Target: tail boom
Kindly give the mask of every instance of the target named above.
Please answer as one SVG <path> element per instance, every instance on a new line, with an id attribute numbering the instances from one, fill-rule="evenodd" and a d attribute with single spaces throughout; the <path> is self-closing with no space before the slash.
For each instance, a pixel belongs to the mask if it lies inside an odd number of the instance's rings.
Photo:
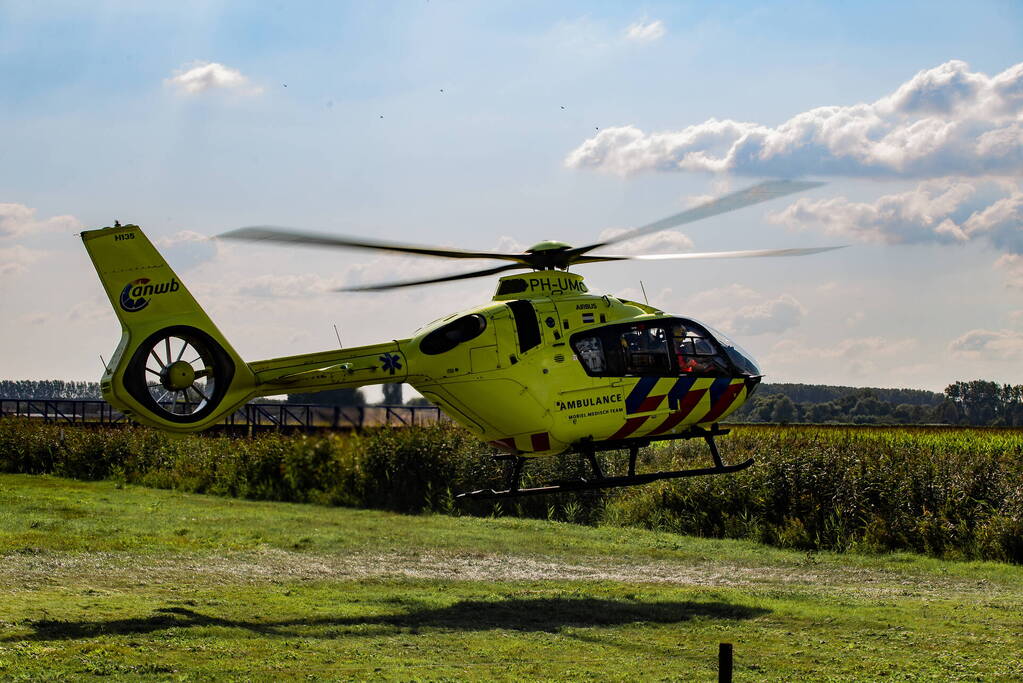
<path id="1" fill-rule="evenodd" d="M 137 225 L 118 226 L 82 232 L 81 237 L 122 328 L 122 337 L 100 382 L 105 400 L 135 421 L 172 432 L 194 432 L 208 428 L 254 397 L 403 381 L 408 377 L 407 363 L 399 341 L 361 347 L 245 363 Z"/>

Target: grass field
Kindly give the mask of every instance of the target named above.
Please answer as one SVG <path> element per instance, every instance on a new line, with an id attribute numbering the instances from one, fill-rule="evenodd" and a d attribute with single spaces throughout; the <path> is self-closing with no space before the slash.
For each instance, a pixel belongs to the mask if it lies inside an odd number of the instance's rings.
<path id="1" fill-rule="evenodd" d="M 900 427 L 886 428 L 741 426 L 720 441 L 722 457 L 731 464 L 755 457 L 756 466 L 731 476 L 697 477 L 587 495 L 546 496 L 501 502 L 454 503 L 454 492 L 504 486 L 505 475 L 489 456 L 489 447 L 453 426 L 372 430 L 360 434 L 290 435 L 271 433 L 252 438 L 228 438 L 205 435 L 178 437 L 143 428 L 99 429 L 0 418 L 0 472 L 64 476 L 84 480 L 110 479 L 130 484 L 242 498 L 381 509 L 402 512 L 445 512 L 491 516 L 497 511 L 522 517 L 648 529 L 701 537 L 742 539 L 800 551 L 917 552 L 944 559 L 1005 561 L 1023 565 L 1023 430 Z M 686 442 L 656 445 L 640 452 L 639 472 L 704 467 L 710 463 L 705 443 Z M 587 475 L 580 458 L 568 456 L 533 460 L 524 471 L 526 486 Z M 624 473 L 625 454 L 601 454 L 603 472 Z"/>
<path id="2" fill-rule="evenodd" d="M 738 541 L 699 539 L 663 532 L 506 518 L 488 519 L 435 515 L 405 516 L 385 512 L 249 501 L 30 475 L 0 475 L 0 678 L 17 680 L 86 677 L 176 679 L 371 679 L 400 680 L 503 679 L 714 680 L 718 642 L 735 643 L 737 680 L 1023 680 L 1023 567 L 994 563 L 954 563 L 915 555 L 811 554 Z"/>

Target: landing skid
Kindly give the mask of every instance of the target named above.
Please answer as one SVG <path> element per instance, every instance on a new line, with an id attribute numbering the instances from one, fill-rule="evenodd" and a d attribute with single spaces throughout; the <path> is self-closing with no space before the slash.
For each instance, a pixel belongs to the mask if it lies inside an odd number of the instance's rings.
<path id="1" fill-rule="evenodd" d="M 582 442 L 576 450 L 588 459 L 593 473 L 592 477 L 573 480 L 560 480 L 540 487 L 526 488 L 519 487 L 523 467 L 527 458 L 514 455 L 494 456 L 498 459 L 507 459 L 512 461 L 507 482 L 507 488 L 503 490 L 483 489 L 456 495 L 456 500 L 493 500 L 511 498 L 632 486 L 645 484 L 660 480 L 731 473 L 743 470 L 754 464 L 753 457 L 734 465 L 725 465 L 721 459 L 714 441 L 715 436 L 727 434 L 729 430 L 722 430 L 715 425 L 709 431 L 698 427 L 682 434 L 635 441 L 619 442 Z M 639 449 L 656 440 L 692 439 L 703 438 L 707 443 L 714 463 L 713 467 L 636 474 L 636 462 Z M 629 450 L 628 474 L 623 476 L 604 476 L 596 458 L 597 451 L 620 450 L 625 448 Z"/>

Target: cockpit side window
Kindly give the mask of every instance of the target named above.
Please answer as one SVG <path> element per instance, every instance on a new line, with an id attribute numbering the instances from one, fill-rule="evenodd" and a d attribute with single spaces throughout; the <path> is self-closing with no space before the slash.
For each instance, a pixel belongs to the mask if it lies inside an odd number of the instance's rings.
<path id="1" fill-rule="evenodd" d="M 678 368 L 680 374 L 716 375 L 725 375 L 730 374 L 728 364 L 722 357 L 709 337 L 703 330 L 692 324 L 675 323 L 671 326 L 672 346 Z"/>

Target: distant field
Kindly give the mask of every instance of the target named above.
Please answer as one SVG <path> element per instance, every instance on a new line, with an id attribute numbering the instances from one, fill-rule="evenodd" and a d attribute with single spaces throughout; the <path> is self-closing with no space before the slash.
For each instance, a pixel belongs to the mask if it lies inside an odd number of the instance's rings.
<path id="1" fill-rule="evenodd" d="M 874 556 L 782 550 L 745 541 L 697 539 L 664 532 L 508 518 L 496 519 L 390 513 L 184 494 L 106 482 L 86 483 L 45 476 L 0 474 L 0 679 L 78 678 L 93 675 L 116 679 L 303 678 L 407 680 L 502 679 L 714 680 L 718 642 L 735 643 L 737 680 L 1017 680 L 1023 678 L 1023 567 L 994 563 L 957 563 L 904 554 Z"/>

